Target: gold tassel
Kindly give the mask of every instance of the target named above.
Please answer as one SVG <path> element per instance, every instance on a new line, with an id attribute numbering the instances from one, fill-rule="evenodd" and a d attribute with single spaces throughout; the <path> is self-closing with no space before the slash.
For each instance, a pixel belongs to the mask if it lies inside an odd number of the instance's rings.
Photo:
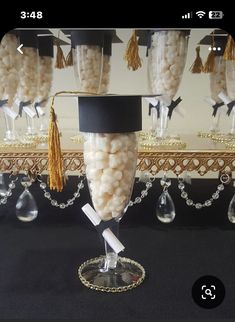
<path id="1" fill-rule="evenodd" d="M 73 57 L 72 46 L 67 56 L 66 57 L 66 65 L 67 67 L 72 66 L 73 66 Z"/>
<path id="2" fill-rule="evenodd" d="M 196 48 L 196 58 L 194 62 L 191 66 L 189 70 L 193 73 L 201 73 L 203 70 L 203 65 L 202 60 L 200 56 L 200 46 L 199 46 L 197 47 Z"/>
<path id="3" fill-rule="evenodd" d="M 50 189 L 55 190 L 58 192 L 62 191 L 63 187 L 64 180 L 63 167 L 63 163 L 60 142 L 60 136 L 56 121 L 56 115 L 54 109 L 54 101 L 55 95 L 52 100 L 52 103 L 50 111 L 49 131 L 48 144 L 48 161 L 49 181 L 49 185 Z"/>
<path id="4" fill-rule="evenodd" d="M 225 60 L 235 60 L 235 43 L 233 38 L 230 34 L 228 37 L 228 38 L 224 53 L 223 58 Z"/>
<path id="5" fill-rule="evenodd" d="M 64 56 L 63 51 L 59 43 L 59 41 L 56 42 L 57 50 L 56 59 L 55 68 L 60 69 L 66 68 L 65 67 L 66 65 L 66 61 Z"/>
<path id="6" fill-rule="evenodd" d="M 214 32 L 212 35 L 212 41 L 210 52 L 208 55 L 206 62 L 204 66 L 203 71 L 205 73 L 211 73 L 215 71 L 215 56 L 213 48 L 215 47 Z"/>
<path id="7" fill-rule="evenodd" d="M 212 46 L 210 53 L 209 53 L 205 64 L 203 70 L 204 73 L 209 73 L 214 72 L 215 68 L 215 55 L 214 53 L 213 48 Z"/>
<path id="8" fill-rule="evenodd" d="M 127 45 L 127 46 L 124 58 L 127 61 L 128 65 L 128 69 L 132 69 L 134 71 L 141 67 L 142 66 L 140 57 L 139 56 L 138 40 L 137 39 L 136 32 L 137 31 L 133 30 L 132 35 Z"/>
<path id="9" fill-rule="evenodd" d="M 72 94 L 70 95 L 78 94 L 93 95 L 97 95 L 96 93 L 92 93 L 77 91 L 62 91 L 57 93 L 53 96 L 50 111 L 49 130 L 48 139 L 48 180 L 49 186 L 51 190 L 57 190 L 57 192 L 61 192 L 64 186 L 65 181 L 65 177 L 63 167 L 63 160 L 60 142 L 60 135 L 59 130 L 57 124 L 56 116 L 54 106 L 55 97 L 61 94 Z"/>

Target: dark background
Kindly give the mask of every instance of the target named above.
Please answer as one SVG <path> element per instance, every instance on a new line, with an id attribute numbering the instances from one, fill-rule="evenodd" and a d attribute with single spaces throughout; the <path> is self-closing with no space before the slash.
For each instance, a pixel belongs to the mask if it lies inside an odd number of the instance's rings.
<path id="1" fill-rule="evenodd" d="M 86 202 L 90 202 L 87 186 L 82 190 L 80 199 L 72 206 L 63 210 L 50 206 L 49 201 L 43 197 L 43 191 L 34 183 L 30 189 L 36 200 L 40 211 L 38 217 L 33 223 L 21 223 L 15 216 L 15 203 L 23 188 L 18 184 L 7 204 L 0 207 L 0 319 L 9 318 L 73 319 L 112 320 L 138 319 L 142 320 L 157 319 L 169 319 L 210 318 L 214 320 L 222 318 L 235 318 L 235 280 L 235 238 L 234 225 L 227 220 L 227 209 L 234 192 L 232 185 L 226 187 L 212 207 L 197 210 L 186 206 L 179 193 L 174 180 L 169 190 L 176 206 L 176 219 L 170 224 L 160 223 L 155 215 L 155 204 L 162 190 L 158 179 L 143 202 L 129 209 L 121 221 L 120 239 L 126 248 L 123 255 L 138 261 L 146 270 L 146 280 L 137 288 L 128 292 L 117 294 L 107 294 L 89 290 L 80 283 L 77 274 L 77 267 L 86 260 L 104 253 L 94 228 L 80 209 Z M 209 310 L 198 307 L 192 300 L 191 289 L 194 282 L 203 275 L 213 275 L 222 280 L 226 289 L 226 296 L 224 301 L 219 307 Z M 187 185 L 187 190 L 195 201 L 203 201 L 211 196 L 219 182 L 218 180 L 198 180 L 194 179 L 191 186 Z M 67 201 L 76 189 L 77 177 L 71 177 L 63 193 L 55 194 L 56 200 Z M 138 183 L 135 187 L 134 197 L 144 188 L 144 183 Z"/>

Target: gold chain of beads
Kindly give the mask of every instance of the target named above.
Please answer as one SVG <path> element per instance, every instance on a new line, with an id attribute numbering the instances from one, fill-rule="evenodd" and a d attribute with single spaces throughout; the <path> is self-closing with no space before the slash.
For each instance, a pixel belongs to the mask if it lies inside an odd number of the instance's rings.
<path id="1" fill-rule="evenodd" d="M 37 144 L 36 142 L 23 142 L 18 141 L 14 142 L 0 142 L 0 149 L 8 149 L 17 148 L 15 149 L 21 148 L 32 149 L 36 148 Z"/>

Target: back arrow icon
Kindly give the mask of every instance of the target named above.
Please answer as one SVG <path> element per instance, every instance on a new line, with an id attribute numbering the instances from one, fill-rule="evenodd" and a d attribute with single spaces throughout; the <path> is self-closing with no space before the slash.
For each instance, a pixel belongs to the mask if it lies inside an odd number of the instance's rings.
<path id="1" fill-rule="evenodd" d="M 23 46 L 23 44 L 19 44 L 21 45 L 17 47 L 17 50 L 21 53 L 19 54 L 23 54 L 23 51 L 21 49 Z"/>

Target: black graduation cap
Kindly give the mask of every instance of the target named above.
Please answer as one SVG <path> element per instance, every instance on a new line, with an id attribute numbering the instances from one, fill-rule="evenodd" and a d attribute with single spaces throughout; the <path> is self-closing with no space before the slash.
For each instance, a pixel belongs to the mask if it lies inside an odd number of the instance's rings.
<path id="1" fill-rule="evenodd" d="M 136 34 L 138 38 L 138 45 L 142 46 L 146 46 L 147 48 L 146 56 L 148 56 L 148 50 L 151 46 L 151 37 L 155 32 L 162 31 L 180 31 L 184 32 L 186 36 L 189 35 L 191 30 L 189 29 L 165 29 L 158 28 L 154 29 L 148 29 L 150 30 L 142 29 L 138 29 L 136 30 Z"/>
<path id="2" fill-rule="evenodd" d="M 78 45 L 95 45 L 103 47 L 104 35 L 104 30 L 72 30 L 71 33 L 71 38 L 73 39 L 73 43 L 75 46 Z"/>
<path id="3" fill-rule="evenodd" d="M 103 37 L 104 37 L 102 45 L 104 52 L 105 55 L 110 55 L 111 57 L 112 51 L 112 44 L 115 43 L 122 43 L 123 41 L 117 36 L 115 28 L 111 30 L 99 30 L 103 32 Z M 69 38 L 71 38 L 71 47 L 74 48 L 77 43 L 77 37 L 80 36 L 84 37 L 84 31 L 86 32 L 86 30 L 75 30 L 62 29 L 62 32 Z M 87 30 L 90 32 L 86 34 L 88 35 L 91 31 L 91 33 L 94 31 L 98 31 L 96 30 Z M 75 31 L 80 31 L 83 33 L 78 33 Z M 96 33 L 93 34 L 96 35 Z"/>
<path id="4" fill-rule="evenodd" d="M 66 42 L 58 37 L 54 36 L 52 32 L 48 29 L 31 29 L 33 30 L 27 29 L 15 29 L 10 31 L 10 33 L 12 33 L 18 36 L 19 36 L 21 43 L 26 47 L 30 47 L 31 43 L 30 39 L 32 39 L 32 43 L 35 43 L 35 33 L 38 38 L 43 37 L 51 37 L 53 41 L 53 45 L 59 44 L 60 45 L 68 45 L 69 43 L 70 42 Z"/>
<path id="5" fill-rule="evenodd" d="M 222 34 L 215 34 L 211 33 L 210 35 L 206 35 L 205 37 L 200 40 L 199 45 L 205 45 L 212 46 L 213 42 L 213 38 L 214 40 L 214 47 L 217 49 L 213 51 L 216 56 L 222 56 L 224 52 L 226 46 L 228 35 L 229 34 L 220 35 Z"/>
<path id="6" fill-rule="evenodd" d="M 38 44 L 39 56 L 53 57 L 54 56 L 54 52 L 53 48 L 54 40 L 52 35 L 48 35 L 44 36 L 38 36 Z"/>
<path id="7" fill-rule="evenodd" d="M 103 51 L 104 55 L 112 56 L 112 44 L 115 43 L 122 43 L 122 40 L 117 36 L 116 31 L 117 30 L 105 30 L 104 34 L 104 38 Z"/>
<path id="8" fill-rule="evenodd" d="M 37 48 L 38 48 L 38 44 L 37 31 L 35 30 L 19 30 L 19 35 L 20 43 L 22 43 L 24 47 Z"/>
<path id="9" fill-rule="evenodd" d="M 84 96 L 78 97 L 79 109 L 79 126 L 81 132 L 102 133 L 121 133 L 139 131 L 142 129 L 142 96 L 132 95 L 134 96 L 105 95 L 107 96 Z"/>
<path id="10" fill-rule="evenodd" d="M 212 32 L 211 33 L 212 36 L 213 34 L 216 35 L 226 36 L 229 34 L 224 30 L 220 29 L 216 29 Z"/>

